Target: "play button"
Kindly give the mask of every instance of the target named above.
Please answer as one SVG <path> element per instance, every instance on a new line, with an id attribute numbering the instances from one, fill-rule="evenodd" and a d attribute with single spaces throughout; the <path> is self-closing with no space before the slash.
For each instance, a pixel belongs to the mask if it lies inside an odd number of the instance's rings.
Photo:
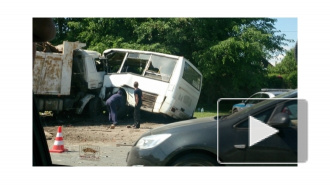
<path id="1" fill-rule="evenodd" d="M 265 139 L 278 132 L 278 130 L 271 127 L 259 120 L 251 116 L 249 116 L 249 147 L 250 147 L 259 142 Z"/>

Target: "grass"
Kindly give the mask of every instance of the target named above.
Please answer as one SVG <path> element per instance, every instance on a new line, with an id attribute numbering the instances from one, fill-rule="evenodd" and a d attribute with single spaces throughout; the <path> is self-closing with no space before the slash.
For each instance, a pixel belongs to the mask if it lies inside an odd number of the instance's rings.
<path id="1" fill-rule="evenodd" d="M 196 111 L 194 113 L 194 117 L 199 118 L 208 117 L 217 116 L 217 110 L 204 110 L 204 112 L 200 112 Z M 220 111 L 219 114 L 220 116 L 227 115 L 231 112 L 227 111 Z"/>
<path id="2" fill-rule="evenodd" d="M 194 113 L 194 117 L 199 118 L 215 116 L 217 116 L 217 104 L 200 104 L 196 106 L 198 107 L 197 109 Z M 233 100 L 235 101 L 228 100 L 226 101 L 222 101 L 221 104 L 219 112 L 220 117 L 221 116 L 231 114 L 231 110 L 233 105 L 237 103 L 239 103 L 242 101 Z M 204 112 L 201 112 L 200 110 L 203 106 Z"/>

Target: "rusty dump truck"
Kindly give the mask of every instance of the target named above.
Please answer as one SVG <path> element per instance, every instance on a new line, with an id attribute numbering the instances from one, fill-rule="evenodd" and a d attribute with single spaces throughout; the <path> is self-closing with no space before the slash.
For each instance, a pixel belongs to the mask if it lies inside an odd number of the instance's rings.
<path id="1" fill-rule="evenodd" d="M 65 111 L 73 111 L 78 114 L 85 112 L 91 116 L 97 116 L 101 111 L 101 101 L 98 95 L 103 84 L 103 80 L 105 72 L 99 59 L 101 54 L 95 51 L 80 49 L 86 46 L 84 43 L 63 41 L 63 44 L 58 47 L 61 52 L 47 52 L 37 51 L 33 66 L 33 91 L 36 103 L 40 112 L 51 111 L 58 113 Z"/>

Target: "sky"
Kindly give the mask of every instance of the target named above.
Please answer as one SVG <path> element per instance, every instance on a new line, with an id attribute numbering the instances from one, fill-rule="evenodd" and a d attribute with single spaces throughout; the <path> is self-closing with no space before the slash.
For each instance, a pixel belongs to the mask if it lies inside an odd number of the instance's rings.
<path id="1" fill-rule="evenodd" d="M 288 50 L 294 47 L 294 46 L 297 41 L 297 18 L 295 17 L 285 17 L 281 18 L 277 18 L 276 17 L 277 21 L 274 26 L 275 26 L 276 30 L 280 30 L 281 31 L 280 34 L 284 34 L 286 35 L 285 38 L 294 40 L 294 42 L 288 43 L 287 42 L 288 46 L 285 46 L 285 49 Z M 277 56 L 277 59 L 271 59 L 270 61 L 273 65 L 277 62 L 278 64 L 283 59 L 284 55 L 285 54 Z"/>

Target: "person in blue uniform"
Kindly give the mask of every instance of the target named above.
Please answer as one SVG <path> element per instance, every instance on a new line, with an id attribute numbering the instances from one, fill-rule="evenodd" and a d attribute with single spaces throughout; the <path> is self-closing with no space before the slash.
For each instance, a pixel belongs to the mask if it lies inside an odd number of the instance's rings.
<path id="1" fill-rule="evenodd" d="M 112 129 L 114 129 L 118 122 L 117 119 L 117 112 L 122 104 L 122 91 L 119 90 L 116 94 L 112 95 L 108 100 L 107 98 L 106 105 L 109 111 L 109 121 L 113 123 L 112 124 L 110 127 Z"/>

